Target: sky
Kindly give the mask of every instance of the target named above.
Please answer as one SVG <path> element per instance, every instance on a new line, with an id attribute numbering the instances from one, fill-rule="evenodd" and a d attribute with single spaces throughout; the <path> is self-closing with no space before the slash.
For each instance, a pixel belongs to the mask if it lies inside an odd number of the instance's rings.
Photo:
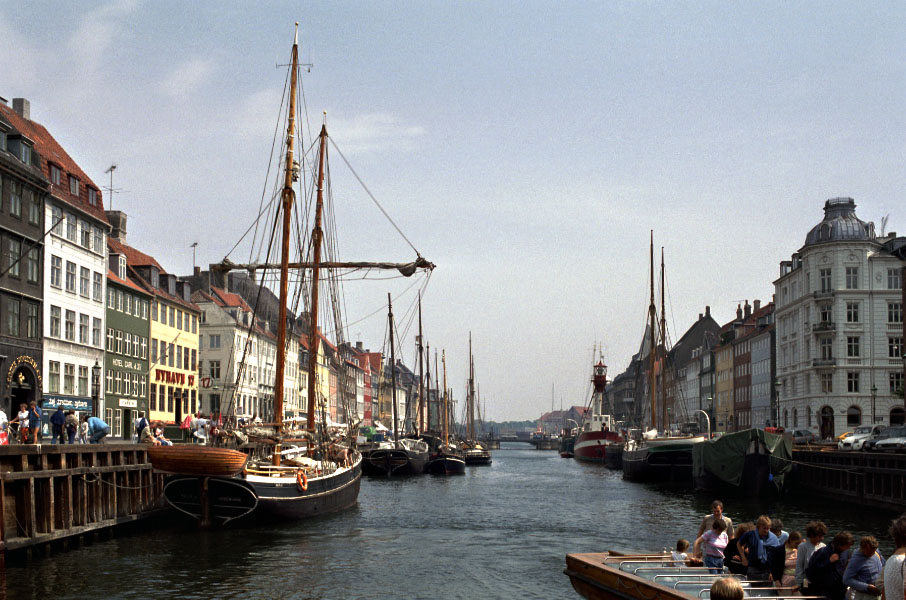
<path id="1" fill-rule="evenodd" d="M 198 242 L 196 263 L 203 266 L 226 256 L 252 222 L 262 195 L 296 22 L 300 21 L 300 56 L 308 119 L 316 126 L 326 116 L 330 136 L 415 248 L 437 266 L 423 294 L 424 332 L 431 349 L 445 349 L 449 384 L 461 401 L 467 377 L 470 331 L 478 386 L 487 420 L 534 419 L 547 409 L 586 404 L 594 348 L 600 346 L 611 377 L 625 369 L 643 336 L 647 310 L 649 231 L 666 255 L 668 330 L 677 340 L 707 306 L 722 325 L 745 299 L 770 301 L 780 262 L 802 247 L 807 231 L 821 220 L 826 198 L 854 197 L 860 218 L 906 233 L 906 110 L 906 2 L 505 2 L 189 2 L 125 0 L 86 2 L 0 0 L 0 97 L 30 99 L 32 118 L 46 126 L 97 185 L 109 187 L 108 167 L 115 162 L 113 208 L 128 213 L 128 244 L 156 257 L 168 271 L 186 275 L 193 267 L 192 243 Z M 336 217 L 342 258 L 408 262 L 414 254 L 336 159 Z M 374 350 L 384 346 L 387 292 L 393 293 L 400 317 L 410 317 L 418 282 L 381 279 L 346 284 L 347 337 Z M 414 326 L 401 341 L 407 363 L 414 364 Z"/>

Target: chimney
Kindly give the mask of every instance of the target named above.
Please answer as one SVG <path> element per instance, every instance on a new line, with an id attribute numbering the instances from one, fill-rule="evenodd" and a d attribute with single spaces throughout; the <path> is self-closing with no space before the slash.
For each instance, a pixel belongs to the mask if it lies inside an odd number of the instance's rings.
<path id="1" fill-rule="evenodd" d="M 196 265 L 193 269 L 193 276 L 196 278 L 200 277 L 201 273 L 201 267 Z"/>
<path id="2" fill-rule="evenodd" d="M 706 317 L 710 317 L 710 306 L 708 306 L 706 305 L 705 315 Z"/>
<path id="3" fill-rule="evenodd" d="M 753 311 L 756 312 L 760 310 L 761 304 L 761 303 L 760 299 L 757 299 L 753 300 Z"/>
<path id="4" fill-rule="evenodd" d="M 736 313 L 737 317 L 737 320 L 742 320 L 743 314 L 743 312 L 740 304 L 738 304 Z"/>
<path id="5" fill-rule="evenodd" d="M 105 214 L 112 227 L 112 230 L 109 236 L 117 240 L 123 244 L 127 244 L 127 215 L 121 211 L 105 211 Z"/>
<path id="6" fill-rule="evenodd" d="M 23 98 L 13 98 L 13 107 L 14 111 L 20 115 L 24 119 L 30 121 L 30 103 L 27 99 Z"/>
<path id="7" fill-rule="evenodd" d="M 751 314 L 752 310 L 748 300 L 745 300 L 744 310 L 744 314 L 745 318 L 748 318 Z"/>
<path id="8" fill-rule="evenodd" d="M 703 316 L 703 314 L 701 313 L 699 313 L 698 318 L 698 320 L 702 320 Z"/>
<path id="9" fill-rule="evenodd" d="M 363 352 L 364 350 L 363 342 L 361 341 L 357 341 L 355 347 L 358 352 Z"/>

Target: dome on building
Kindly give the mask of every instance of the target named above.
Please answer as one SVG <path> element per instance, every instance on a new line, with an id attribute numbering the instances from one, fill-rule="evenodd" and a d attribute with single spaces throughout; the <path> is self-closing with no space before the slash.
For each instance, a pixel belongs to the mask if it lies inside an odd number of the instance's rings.
<path id="1" fill-rule="evenodd" d="M 856 204 L 852 198 L 833 198 L 826 201 L 824 207 L 825 215 L 823 220 L 808 232 L 805 244 L 806 246 L 816 244 L 839 241 L 850 241 L 871 240 L 875 239 L 874 223 L 861 221 L 855 214 Z"/>

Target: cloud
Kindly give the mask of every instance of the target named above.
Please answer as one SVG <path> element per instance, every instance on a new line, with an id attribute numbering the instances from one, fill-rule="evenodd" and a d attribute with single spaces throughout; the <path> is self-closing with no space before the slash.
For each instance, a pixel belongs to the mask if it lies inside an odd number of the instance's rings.
<path id="1" fill-rule="evenodd" d="M 208 59 L 194 58 L 181 64 L 166 77 L 162 83 L 162 90 L 173 98 L 184 98 L 189 96 L 210 79 L 214 71 L 214 62 Z"/>
<path id="2" fill-rule="evenodd" d="M 109 49 L 119 42 L 126 30 L 122 19 L 134 13 L 138 6 L 138 2 L 134 0 L 116 0 L 100 6 L 82 17 L 76 29 L 67 41 L 70 59 L 76 64 L 80 71 L 93 73 L 102 65 L 103 61 L 110 60 Z"/>
<path id="3" fill-rule="evenodd" d="M 416 125 L 405 125 L 396 116 L 386 113 L 366 113 L 347 118 L 330 119 L 328 123 L 329 129 L 338 145 L 346 154 L 360 154 L 393 149 L 397 151 L 415 150 L 418 139 L 425 135 L 426 131 L 423 127 Z"/>

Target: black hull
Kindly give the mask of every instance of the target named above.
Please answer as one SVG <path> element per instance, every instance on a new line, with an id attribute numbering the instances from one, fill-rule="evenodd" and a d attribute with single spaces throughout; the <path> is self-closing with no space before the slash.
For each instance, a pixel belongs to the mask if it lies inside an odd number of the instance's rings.
<path id="1" fill-rule="evenodd" d="M 574 458 L 574 453 L 575 437 L 563 437 L 560 442 L 559 449 L 559 453 L 561 457 L 566 458 Z"/>
<path id="2" fill-rule="evenodd" d="M 352 507 L 357 503 L 362 472 L 360 463 L 350 469 L 330 477 L 310 480 L 306 491 L 302 493 L 296 485 L 282 485 L 275 483 L 261 483 L 251 482 L 259 501 L 258 508 L 251 514 L 253 518 L 264 520 L 299 520 L 337 512 Z"/>
<path id="3" fill-rule="evenodd" d="M 659 449 L 655 452 L 651 452 L 646 448 L 631 450 L 623 450 L 622 459 L 622 467 L 624 479 L 635 481 L 649 481 L 681 483 L 691 483 L 692 477 L 692 460 L 691 449 L 667 450 Z"/>
<path id="4" fill-rule="evenodd" d="M 362 452 L 362 473 L 369 476 L 403 476 L 424 474 L 428 459 L 428 453 L 411 451 L 400 448 L 390 449 L 381 448 Z"/>
<path id="5" fill-rule="evenodd" d="M 706 470 L 703 475 L 694 478 L 695 490 L 716 492 L 747 497 L 772 498 L 778 496 L 778 490 L 771 478 L 770 465 L 770 455 L 762 454 L 747 454 L 744 461 L 742 478 L 740 486 L 735 486 L 723 481 Z"/>
<path id="6" fill-rule="evenodd" d="M 607 452 L 605 453 L 604 462 L 607 468 L 621 471 L 623 462 L 623 447 L 618 445 L 608 446 Z"/>
<path id="7" fill-rule="evenodd" d="M 492 463 L 492 458 L 489 452 L 483 452 L 474 454 L 466 453 L 464 460 L 466 465 L 473 466 L 490 466 Z"/>
<path id="8" fill-rule="evenodd" d="M 428 472 L 432 474 L 443 475 L 465 474 L 465 461 L 462 457 L 454 456 L 441 456 L 430 459 L 427 465 Z"/>
<path id="9" fill-rule="evenodd" d="M 641 449 L 629 450 L 624 449 L 622 455 L 622 464 L 623 478 L 632 481 L 643 481 L 651 479 L 653 476 L 648 460 L 648 451 L 646 447 Z"/>

